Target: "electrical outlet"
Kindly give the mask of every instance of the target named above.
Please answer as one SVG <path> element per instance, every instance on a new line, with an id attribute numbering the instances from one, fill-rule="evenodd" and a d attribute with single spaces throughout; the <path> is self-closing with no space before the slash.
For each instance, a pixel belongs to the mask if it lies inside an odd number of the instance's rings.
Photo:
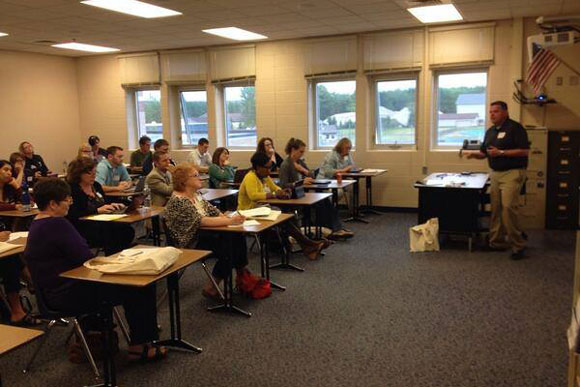
<path id="1" fill-rule="evenodd" d="M 578 86 L 579 84 L 579 77 L 577 76 L 570 76 L 569 81 L 570 85 L 573 86 Z"/>
<path id="2" fill-rule="evenodd" d="M 556 85 L 558 86 L 562 86 L 563 84 L 563 77 L 559 76 L 560 77 L 556 77 Z"/>
<path id="3" fill-rule="evenodd" d="M 422 169 L 422 174 L 427 175 L 428 173 L 428 168 L 427 166 L 423 166 Z"/>

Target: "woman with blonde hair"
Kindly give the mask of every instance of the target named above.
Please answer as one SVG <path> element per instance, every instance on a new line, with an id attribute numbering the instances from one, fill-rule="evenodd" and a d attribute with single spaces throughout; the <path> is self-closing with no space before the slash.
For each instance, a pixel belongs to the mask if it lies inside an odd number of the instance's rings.
<path id="1" fill-rule="evenodd" d="M 82 143 L 78 150 L 77 158 L 80 158 L 84 157 L 93 159 L 93 154 L 91 146 L 87 143 Z"/>
<path id="2" fill-rule="evenodd" d="M 184 163 L 176 167 L 172 174 L 174 191 L 165 208 L 165 219 L 170 236 L 178 248 L 186 247 L 213 251 L 218 259 L 212 273 L 215 280 L 218 284 L 229 276 L 230 267 L 235 268 L 237 274 L 236 281 L 238 289 L 254 298 L 264 298 L 271 294 L 270 282 L 253 274 L 246 268 L 248 263 L 245 236 L 235 233 L 228 236 L 228 240 L 222 240 L 223 235 L 218 233 L 200 233 L 200 226 L 216 227 L 242 224 L 245 218 L 241 215 L 227 216 L 221 213 L 218 209 L 202 198 L 200 191 L 202 184 L 198 172 L 192 164 Z M 208 281 L 201 292 L 204 297 L 217 299 L 219 294 L 212 281 Z M 231 259 L 231 267 L 228 261 L 229 250 L 233 252 Z"/>
<path id="3" fill-rule="evenodd" d="M 352 148 L 352 141 L 345 137 L 340 139 L 331 152 L 327 154 L 320 168 L 319 176 L 318 177 L 326 179 L 331 179 L 336 178 L 337 174 L 349 172 L 354 166 L 354 163 L 350 152 Z"/>

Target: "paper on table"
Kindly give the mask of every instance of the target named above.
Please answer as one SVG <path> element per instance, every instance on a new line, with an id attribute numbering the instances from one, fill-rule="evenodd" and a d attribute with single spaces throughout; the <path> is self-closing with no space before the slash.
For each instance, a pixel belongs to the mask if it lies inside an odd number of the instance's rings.
<path id="1" fill-rule="evenodd" d="M 86 219 L 94 220 L 107 221 L 111 221 L 122 218 L 128 216 L 125 214 L 97 214 L 99 215 L 95 215 L 87 217 Z"/>
<path id="2" fill-rule="evenodd" d="M 273 210 L 272 210 L 268 216 L 264 217 L 259 217 L 260 220 L 275 221 L 279 217 L 282 212 L 281 211 Z"/>
<path id="3" fill-rule="evenodd" d="M 246 220 L 242 223 L 244 224 L 229 225 L 228 227 L 241 227 L 256 226 L 261 224 L 258 221 L 254 220 Z"/>
<path id="4" fill-rule="evenodd" d="M 382 172 L 385 170 L 383 169 L 374 169 L 366 168 L 362 170 L 361 173 L 375 173 Z"/>
<path id="5" fill-rule="evenodd" d="M 21 247 L 20 245 L 3 242 L 0 242 L 0 253 L 3 253 L 10 250 Z"/>
<path id="6" fill-rule="evenodd" d="M 8 241 L 12 241 L 17 239 L 20 238 L 27 238 L 28 236 L 28 232 L 14 232 L 10 234 L 9 237 Z"/>
<path id="7" fill-rule="evenodd" d="M 255 217 L 264 217 L 269 215 L 272 211 L 270 207 L 257 207 L 257 208 L 246 210 L 238 210 L 238 213 L 243 216 L 248 218 Z"/>

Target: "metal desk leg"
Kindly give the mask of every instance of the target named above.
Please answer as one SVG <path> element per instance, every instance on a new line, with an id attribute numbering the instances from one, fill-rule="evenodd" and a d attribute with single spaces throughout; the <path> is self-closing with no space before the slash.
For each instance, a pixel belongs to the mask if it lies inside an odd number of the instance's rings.
<path id="1" fill-rule="evenodd" d="M 113 306 L 107 303 L 108 304 L 103 305 L 102 315 L 105 328 L 104 333 L 104 341 L 105 351 L 103 359 L 103 382 L 90 387 L 117 387 L 116 372 L 112 350 L 113 314 L 112 310 Z"/>
<path id="2" fill-rule="evenodd" d="M 269 266 L 268 267 L 267 275 L 269 276 L 269 269 L 285 269 L 298 271 L 303 272 L 304 270 L 303 268 L 290 263 L 290 258 L 291 250 L 284 248 L 283 242 L 281 238 L 279 238 L 281 244 L 283 249 L 283 254 L 280 262 L 272 265 L 268 265 L 265 261 L 265 257 L 264 257 L 262 269 L 262 277 L 265 277 L 264 268 L 265 266 Z M 264 252 L 264 246 L 261 246 L 261 251 Z M 269 261 L 269 255 L 268 257 L 268 263 Z"/>
<path id="3" fill-rule="evenodd" d="M 381 213 L 375 210 L 374 210 L 372 202 L 372 178 L 371 176 L 367 176 L 365 177 L 366 199 L 366 207 L 360 211 L 366 214 L 370 214 L 381 215 Z"/>
<path id="4" fill-rule="evenodd" d="M 161 246 L 161 240 L 160 223 L 159 216 L 154 216 L 156 217 L 151 218 L 152 229 L 153 237 L 153 241 L 155 246 Z"/>
<path id="5" fill-rule="evenodd" d="M 359 179 L 356 179 L 356 181 L 353 188 L 352 207 L 353 207 L 352 212 L 352 216 L 344 220 L 344 222 L 359 222 L 368 224 L 369 222 L 365 220 L 360 217 L 359 200 L 358 195 L 359 197 Z"/>
<path id="6" fill-rule="evenodd" d="M 240 308 L 233 304 L 233 279 L 232 270 L 233 244 L 231 239 L 228 244 L 229 248 L 228 255 L 228 264 L 229 268 L 228 273 L 228 277 L 224 279 L 224 299 L 223 303 L 207 308 L 208 311 L 216 312 L 217 311 L 225 311 L 231 313 L 236 313 L 247 317 L 251 317 L 252 313 L 244 310 Z"/>
<path id="7" fill-rule="evenodd" d="M 166 340 L 157 341 L 156 344 L 161 346 L 165 346 L 169 347 L 198 353 L 202 352 L 202 349 L 187 342 L 181 338 L 180 308 L 179 287 L 179 276 L 178 272 L 175 272 L 167 277 L 167 285 L 169 301 L 170 323 L 171 338 Z"/>
<path id="8" fill-rule="evenodd" d="M 265 270 L 265 278 L 270 281 L 272 287 L 276 288 L 283 291 L 287 288 L 271 280 L 270 275 L 269 253 L 268 244 L 268 236 L 264 237 L 260 236 L 261 246 L 262 244 L 261 251 L 261 261 Z M 285 265 L 284 268 L 293 268 L 291 264 L 287 262 L 283 262 L 278 265 Z M 280 268 L 283 266 L 279 266 Z"/>

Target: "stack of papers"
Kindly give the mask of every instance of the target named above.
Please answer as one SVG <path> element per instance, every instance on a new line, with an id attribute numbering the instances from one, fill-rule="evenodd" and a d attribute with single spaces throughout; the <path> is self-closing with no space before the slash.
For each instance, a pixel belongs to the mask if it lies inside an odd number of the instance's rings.
<path id="1" fill-rule="evenodd" d="M 384 169 L 372 169 L 366 168 L 362 170 L 361 173 L 377 173 L 385 171 Z"/>
<path id="2" fill-rule="evenodd" d="M 21 238 L 27 238 L 28 236 L 28 232 L 14 232 L 10 234 L 9 237 L 8 241 L 12 241 Z"/>
<path id="3" fill-rule="evenodd" d="M 227 226 L 230 227 L 242 227 L 257 226 L 261 224 L 258 221 L 254 220 L 245 220 L 243 224 L 231 225 Z"/>
<path id="4" fill-rule="evenodd" d="M 97 214 L 99 215 L 95 215 L 87 217 L 86 219 L 102 221 L 111 221 L 119 219 L 128 216 L 125 214 Z"/>
<path id="5" fill-rule="evenodd" d="M 249 219 L 254 219 L 271 221 L 275 221 L 279 217 L 282 212 L 281 211 L 273 210 L 268 207 L 259 207 L 254 209 L 246 210 L 239 210 L 238 213 L 243 216 Z"/>
<path id="6" fill-rule="evenodd" d="M 17 248 L 21 247 L 20 245 L 8 243 L 6 242 L 0 242 L 0 253 L 3 253 L 11 250 Z"/>

